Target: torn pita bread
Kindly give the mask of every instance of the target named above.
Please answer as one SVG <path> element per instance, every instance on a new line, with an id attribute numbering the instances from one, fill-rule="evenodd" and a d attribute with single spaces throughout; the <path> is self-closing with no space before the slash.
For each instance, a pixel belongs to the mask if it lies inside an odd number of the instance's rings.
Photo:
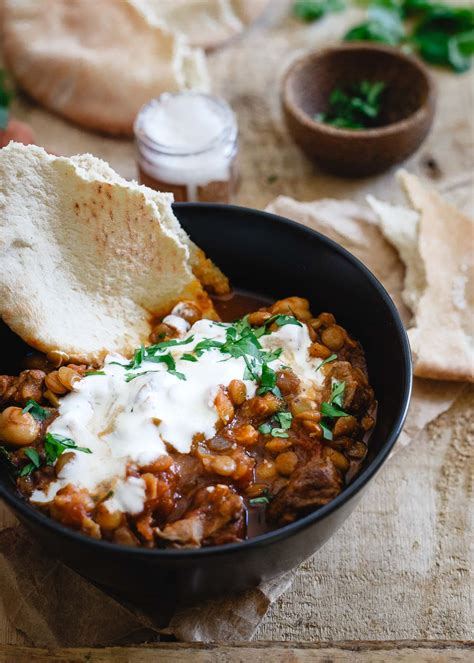
<path id="1" fill-rule="evenodd" d="M 0 152 L 0 316 L 8 326 L 31 346 L 46 353 L 61 350 L 74 361 L 97 363 L 110 351 L 128 355 L 143 343 L 148 343 L 153 317 L 166 314 L 180 300 L 192 298 L 209 318 L 214 315 L 212 304 L 189 265 L 190 244 L 183 231 L 176 233 L 170 195 L 154 192 L 116 176 L 107 165 L 90 155 L 69 158 L 50 156 L 42 148 L 11 143 Z"/>
<path id="2" fill-rule="evenodd" d="M 166 24 L 174 31 L 184 34 L 189 41 L 190 45 L 207 49 L 216 48 L 242 32 L 261 15 L 269 3 L 269 0 L 128 0 L 137 7 L 153 22 Z"/>
<path id="3" fill-rule="evenodd" d="M 474 310 L 473 221 L 449 204 L 434 190 L 424 185 L 419 178 L 402 171 L 399 175 L 400 182 L 414 211 L 382 203 L 372 197 L 368 198 L 369 203 L 380 219 L 380 226 L 386 237 L 398 250 L 406 266 L 404 298 L 414 314 L 408 333 L 413 355 L 415 375 L 426 378 L 463 381 L 474 381 Z"/>
<path id="4" fill-rule="evenodd" d="M 160 215 L 161 221 L 170 231 L 178 235 L 180 241 L 187 245 L 190 254 L 189 262 L 195 276 L 208 291 L 218 295 L 223 295 L 229 293 L 231 288 L 228 279 L 222 272 L 189 237 L 179 223 L 171 208 L 173 197 L 170 193 L 158 192 L 146 186 L 135 184 L 135 188 L 139 189 L 144 196 L 156 205 Z M 116 183 L 126 186 L 130 186 L 130 182 L 126 180 L 113 170 L 107 162 L 87 154 L 85 155 L 76 155 L 70 158 L 75 164 L 83 168 L 88 177 L 110 183 Z"/>
<path id="5" fill-rule="evenodd" d="M 162 23 L 152 22 L 130 2 L 126 0 L 28 0 L 5 0 L 2 26 L 3 52 L 7 66 L 19 83 L 35 100 L 70 120 L 88 128 L 112 134 L 132 134 L 134 118 L 143 104 L 165 91 L 188 89 L 209 90 L 209 81 L 203 52 L 189 47 L 184 36 L 175 34 Z"/>

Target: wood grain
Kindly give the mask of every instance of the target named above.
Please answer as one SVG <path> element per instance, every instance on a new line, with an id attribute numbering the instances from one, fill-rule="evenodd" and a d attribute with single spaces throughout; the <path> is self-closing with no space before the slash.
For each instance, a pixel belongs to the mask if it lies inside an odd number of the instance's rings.
<path id="1" fill-rule="evenodd" d="M 389 462 L 374 482 L 352 517 L 324 548 L 301 566 L 291 589 L 272 607 L 256 634 L 258 640 L 273 641 L 466 639 L 472 636 L 471 598 L 473 585 L 470 578 L 472 523 L 468 510 L 472 494 L 474 391 L 470 390 L 451 410 L 430 426 L 427 435 Z M 360 16 L 353 9 L 308 26 L 288 18 L 288 1 L 274 0 L 275 11 L 266 25 L 257 26 L 246 38 L 212 55 L 210 61 L 216 91 L 228 99 L 238 114 L 241 142 L 242 184 L 237 203 L 262 208 L 280 193 L 304 200 L 326 197 L 363 199 L 368 191 L 392 201 L 397 196 L 392 173 L 360 181 L 343 180 L 322 174 L 300 152 L 287 135 L 279 106 L 279 80 L 288 63 L 300 53 L 338 39 Z M 88 650 L 39 653 L 27 648 L 0 648 L 0 661 L 116 661 L 181 660 L 175 656 L 190 656 L 196 661 L 269 661 L 355 661 L 370 655 L 374 661 L 466 661 L 473 653 L 462 645 L 405 646 L 388 642 L 384 649 L 367 649 L 370 645 L 323 645 L 288 648 L 281 644 L 268 651 L 268 645 L 235 648 L 222 645 L 217 652 L 213 647 Z M 460 75 L 432 70 L 440 93 L 434 129 L 426 142 L 405 166 L 449 190 L 464 208 L 473 210 L 473 189 L 469 185 L 473 164 L 473 74 Z M 109 161 L 124 177 L 135 177 L 133 143 L 86 133 L 20 98 L 15 110 L 18 116 L 31 122 L 42 146 L 64 156 L 87 150 Z M 0 642 L 6 644 L 28 644 L 4 614 L 0 613 Z M 0 508 L 0 525 L 7 518 L 5 510 Z"/>
<path id="2" fill-rule="evenodd" d="M 157 660 L 162 660 L 168 663 L 191 660 L 197 663 L 246 663 L 251 660 L 255 663 L 266 663 L 270 660 L 274 663 L 357 663 L 361 661 L 375 663 L 395 662 L 400 663 L 444 663 L 448 661 L 455 663 L 473 660 L 473 647 L 472 643 L 455 641 L 433 642 L 387 641 L 383 642 L 348 642 L 333 643 L 323 642 L 316 644 L 305 643 L 288 645 L 284 643 L 256 643 L 252 645 L 231 645 L 227 643 L 216 643 L 212 645 L 164 644 L 135 647 L 120 647 L 96 649 L 59 649 L 55 651 L 18 647 L 0 646 L 0 663 L 117 663 L 150 663 Z"/>

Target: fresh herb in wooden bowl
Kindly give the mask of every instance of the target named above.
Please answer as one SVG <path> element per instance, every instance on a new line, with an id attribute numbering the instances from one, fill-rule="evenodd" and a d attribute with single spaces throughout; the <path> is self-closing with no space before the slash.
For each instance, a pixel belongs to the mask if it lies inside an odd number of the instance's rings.
<path id="1" fill-rule="evenodd" d="M 364 129 L 378 126 L 381 109 L 381 97 L 387 85 L 382 81 L 372 82 L 365 80 L 352 85 L 348 89 L 335 88 L 329 98 L 329 107 L 326 112 L 316 114 L 313 119 L 339 128 L 352 129 Z"/>
<path id="2" fill-rule="evenodd" d="M 362 0 L 362 4 L 367 4 L 367 15 L 366 20 L 350 29 L 344 36 L 345 41 L 370 41 L 401 47 L 406 51 L 416 53 L 429 63 L 450 68 L 459 73 L 469 70 L 474 52 L 474 10 L 472 6 L 458 7 L 435 0 L 369 0 L 368 3 Z M 342 10 L 345 0 L 297 0 L 294 5 L 293 12 L 298 18 L 307 22 L 317 20 L 329 13 Z"/>

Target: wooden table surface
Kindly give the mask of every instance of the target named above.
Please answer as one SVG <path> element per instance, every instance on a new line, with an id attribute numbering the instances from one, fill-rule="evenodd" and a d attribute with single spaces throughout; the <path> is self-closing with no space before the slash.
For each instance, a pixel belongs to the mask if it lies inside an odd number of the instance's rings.
<path id="1" fill-rule="evenodd" d="M 473 441 L 472 390 L 467 389 L 452 409 L 429 426 L 428 432 L 388 463 L 370 487 L 354 514 L 320 552 L 301 566 L 292 587 L 274 604 L 257 631 L 256 640 L 273 642 L 272 661 L 340 660 L 357 661 L 364 654 L 377 661 L 391 660 L 390 650 L 402 660 L 468 660 L 473 653 L 460 643 L 426 644 L 421 641 L 463 641 L 472 637 L 472 585 L 470 581 L 472 522 L 469 508 L 472 491 Z M 363 180 L 347 181 L 323 175 L 294 146 L 286 133 L 279 107 L 279 80 L 287 64 L 300 53 L 335 40 L 359 17 L 354 9 L 311 26 L 303 25 L 288 17 L 287 0 L 273 0 L 269 15 L 245 37 L 209 57 L 215 91 L 226 97 L 238 114 L 241 142 L 242 184 L 236 203 L 262 208 L 277 195 L 284 194 L 303 200 L 331 197 L 363 200 L 368 190 L 385 199 L 396 199 L 398 195 L 391 173 Z M 473 75 L 433 71 L 439 92 L 436 123 L 427 141 L 405 167 L 433 180 L 434 184 L 449 190 L 463 207 L 472 211 L 473 133 Z M 22 99 L 17 102 L 16 113 L 33 124 L 40 144 L 54 152 L 65 155 L 89 151 L 103 158 L 126 177 L 135 177 L 133 145 L 128 140 L 115 140 L 86 133 Z M 188 648 L 168 645 L 160 651 L 164 661 L 189 654 L 197 661 L 224 660 L 268 660 L 268 646 Z M 29 643 L 0 612 L 0 661 L 40 660 L 42 653 L 16 647 Z M 151 661 L 150 649 L 132 650 L 126 655 L 118 650 L 59 652 L 47 660 Z M 354 644 L 371 641 L 417 641 L 397 645 Z M 0 506 L 0 525 L 9 517 Z M 330 645 L 318 642 L 353 641 L 345 644 Z"/>

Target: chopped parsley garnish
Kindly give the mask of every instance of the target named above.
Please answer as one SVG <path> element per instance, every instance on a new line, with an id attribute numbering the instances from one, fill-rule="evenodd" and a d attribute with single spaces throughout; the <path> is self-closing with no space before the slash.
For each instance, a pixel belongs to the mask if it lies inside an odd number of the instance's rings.
<path id="1" fill-rule="evenodd" d="M 290 412 L 282 411 L 275 414 L 272 418 L 270 422 L 266 422 L 259 426 L 258 430 L 265 435 L 269 434 L 274 437 L 285 438 L 289 438 L 288 431 L 291 427 L 293 417 Z"/>
<path id="2" fill-rule="evenodd" d="M 71 439 L 55 433 L 46 433 L 44 441 L 44 447 L 46 458 L 46 463 L 49 465 L 53 465 L 63 452 L 69 449 L 90 454 L 93 452 L 89 449 L 84 447 L 78 447 L 75 442 Z"/>
<path id="3" fill-rule="evenodd" d="M 379 117 L 381 110 L 381 96 L 387 85 L 381 81 L 371 82 L 364 80 L 345 89 L 337 88 L 332 91 L 329 98 L 329 107 L 327 112 L 316 114 L 315 119 L 338 128 L 349 129 L 359 129 L 370 128 L 378 125 Z"/>
<path id="4" fill-rule="evenodd" d="M 22 411 L 23 414 L 30 413 L 35 419 L 39 421 L 43 421 L 47 419 L 50 415 L 48 411 L 42 407 L 33 399 L 29 399 L 26 404 Z"/>
<path id="5" fill-rule="evenodd" d="M 273 323 L 280 327 L 287 325 L 303 326 L 295 317 L 290 315 L 277 314 L 270 317 L 263 325 L 253 328 L 250 324 L 246 316 L 232 324 L 214 323 L 226 327 L 226 335 L 225 340 L 219 340 L 212 338 L 204 339 L 197 343 L 191 351 L 182 355 L 181 359 L 195 363 L 206 351 L 217 349 L 223 354 L 236 358 L 241 358 L 245 361 L 244 380 L 252 380 L 259 383 L 258 394 L 263 394 L 271 392 L 281 399 L 282 395 L 276 384 L 277 374 L 268 364 L 279 358 L 282 352 L 281 347 L 265 352 L 259 340 L 262 336 L 270 334 L 270 327 Z M 169 373 L 182 380 L 186 379 L 184 374 L 176 371 L 176 362 L 170 352 L 164 353 L 165 349 L 188 344 L 193 341 L 193 335 L 183 340 L 175 340 L 165 341 L 148 347 L 142 346 L 136 351 L 132 360 L 127 364 L 114 363 L 122 366 L 127 372 L 124 379 L 128 382 L 148 372 L 134 373 L 129 372 L 137 370 L 145 362 L 165 363 Z M 227 357 L 222 360 L 227 362 Z"/>
<path id="6" fill-rule="evenodd" d="M 323 433 L 324 439 L 331 440 L 333 439 L 332 429 L 334 424 L 334 419 L 341 417 L 350 416 L 342 408 L 344 399 L 346 382 L 344 381 L 335 381 L 332 384 L 330 401 L 321 403 L 321 413 L 323 416 L 320 423 Z"/>
<path id="7" fill-rule="evenodd" d="M 24 451 L 25 454 L 30 461 L 31 462 L 26 465 L 19 471 L 18 476 L 23 477 L 28 476 L 34 471 L 38 469 L 41 465 L 40 457 L 36 449 L 32 448 L 26 448 Z"/>
<path id="8" fill-rule="evenodd" d="M 249 501 L 249 505 L 252 506 L 256 506 L 262 504 L 269 504 L 272 498 L 272 496 L 268 493 L 268 489 L 266 487 L 258 497 L 250 498 Z"/>
<path id="9" fill-rule="evenodd" d="M 186 353 L 181 356 L 182 361 L 183 360 L 192 362 L 196 362 L 198 361 L 197 357 L 191 354 L 187 353 Z"/>
<path id="10" fill-rule="evenodd" d="M 321 362 L 317 367 L 315 370 L 317 371 L 323 366 L 326 364 L 331 362 L 337 359 L 337 354 L 332 354 Z"/>
<path id="11" fill-rule="evenodd" d="M 85 376 L 104 375 L 106 375 L 105 371 L 101 370 L 90 370 L 92 371 L 87 371 L 85 374 Z M 115 361 L 114 363 L 116 363 Z"/>
<path id="12" fill-rule="evenodd" d="M 265 496 L 259 496 L 261 497 L 257 497 L 249 499 L 249 504 L 252 506 L 256 506 L 262 504 L 267 504 L 271 503 L 269 497 Z"/>

